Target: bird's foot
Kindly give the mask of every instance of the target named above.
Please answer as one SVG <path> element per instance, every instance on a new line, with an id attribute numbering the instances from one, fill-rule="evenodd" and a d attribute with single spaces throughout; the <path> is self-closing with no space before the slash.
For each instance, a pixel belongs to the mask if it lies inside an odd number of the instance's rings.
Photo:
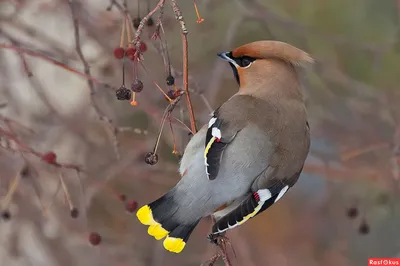
<path id="1" fill-rule="evenodd" d="M 218 246 L 219 246 L 225 243 L 226 244 L 229 240 L 225 235 L 224 233 L 212 233 L 208 235 L 207 238 L 210 242 Z"/>
<path id="2" fill-rule="evenodd" d="M 217 253 L 206 262 L 208 264 L 201 264 L 204 265 L 213 266 L 216 261 L 220 258 L 222 258 L 225 264 L 225 265 L 230 266 L 231 264 L 230 260 L 227 253 L 227 246 L 231 246 L 231 244 L 228 238 L 223 234 L 216 234 L 210 233 L 207 238 L 210 242 L 214 244 L 218 247 Z"/>

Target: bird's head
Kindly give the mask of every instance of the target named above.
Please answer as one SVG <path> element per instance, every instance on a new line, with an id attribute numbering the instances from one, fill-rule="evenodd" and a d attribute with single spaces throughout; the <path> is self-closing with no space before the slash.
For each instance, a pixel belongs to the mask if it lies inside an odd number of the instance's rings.
<path id="1" fill-rule="evenodd" d="M 229 63 L 233 70 L 236 79 L 241 88 L 244 87 L 253 87 L 274 78 L 283 78 L 284 74 L 293 73 L 296 66 L 305 66 L 314 62 L 310 55 L 303 51 L 293 46 L 283 42 L 275 41 L 258 41 L 243 45 L 229 52 L 218 53 L 218 56 Z"/>

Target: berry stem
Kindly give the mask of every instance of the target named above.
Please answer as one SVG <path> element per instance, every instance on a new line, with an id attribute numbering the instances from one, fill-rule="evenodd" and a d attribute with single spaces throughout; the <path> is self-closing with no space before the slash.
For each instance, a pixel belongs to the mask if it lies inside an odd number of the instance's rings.
<path id="1" fill-rule="evenodd" d="M 165 109 L 162 119 L 162 121 L 159 133 L 153 150 L 153 153 L 156 154 L 156 150 L 157 151 L 161 136 L 163 131 L 163 126 L 164 128 L 165 122 L 166 120 L 169 115 L 169 106 Z"/>
<path id="2" fill-rule="evenodd" d="M 66 185 L 64 181 L 64 179 L 62 173 L 61 174 L 60 172 L 59 177 L 61 184 L 65 197 L 65 199 L 66 199 L 69 206 L 70 211 L 71 210 L 74 209 L 74 206 L 72 202 L 70 194 Z"/>
<path id="3" fill-rule="evenodd" d="M 15 192 L 19 184 L 20 178 L 20 174 L 17 174 L 12 180 L 9 188 L 4 198 L 1 203 L 1 205 L 2 209 L 6 209 L 9 205 L 10 201 L 11 202 L 13 195 Z"/>
<path id="4" fill-rule="evenodd" d="M 28 178 L 29 183 L 30 182 L 34 192 L 39 202 L 40 208 L 43 214 L 43 216 L 47 216 L 48 213 L 47 208 L 43 203 L 40 197 L 40 195 L 38 187 L 34 182 L 35 181 L 31 178 Z"/>
<path id="5" fill-rule="evenodd" d="M 126 19 L 125 16 L 122 22 L 121 30 L 120 39 L 120 47 L 122 48 L 124 47 L 125 37 L 125 29 Z"/>
<path id="6" fill-rule="evenodd" d="M 171 153 L 175 154 L 179 153 L 178 152 L 176 148 L 176 141 L 174 132 L 171 120 L 171 119 L 170 115 L 168 118 L 171 132 L 173 140 L 173 152 Z"/>
<path id="7" fill-rule="evenodd" d="M 131 29 L 130 24 L 128 18 L 129 17 L 125 17 L 124 22 L 126 26 L 126 30 L 128 41 L 128 47 L 130 48 L 132 47 L 132 43 L 129 41 L 132 39 L 132 35 L 133 29 Z"/>
<path id="8" fill-rule="evenodd" d="M 125 56 L 122 60 L 122 86 L 125 86 L 125 58 L 126 58 Z"/>
<path id="9" fill-rule="evenodd" d="M 162 121 L 160 129 L 155 146 L 153 150 L 153 154 L 157 154 L 156 153 L 159 143 L 165 122 L 168 118 L 171 123 L 170 117 L 172 112 L 180 100 L 181 95 L 180 95 L 172 101 L 166 108 L 164 112 L 162 117 Z"/>
<path id="10" fill-rule="evenodd" d="M 164 90 L 153 80 L 152 80 L 153 84 L 160 90 L 170 103 L 174 101 L 164 92 Z M 139 63 L 142 65 L 142 66 L 144 70 L 147 75 L 151 76 L 147 70 L 142 62 Z"/>
<path id="11" fill-rule="evenodd" d="M 160 35 L 160 40 L 161 42 L 163 55 L 166 56 L 167 74 L 167 76 L 171 76 L 171 66 L 169 53 L 168 49 L 168 45 L 166 40 L 165 38 L 161 38 L 161 36 Z M 165 36 L 165 32 L 162 24 L 160 24 L 160 28 L 164 36 Z"/>

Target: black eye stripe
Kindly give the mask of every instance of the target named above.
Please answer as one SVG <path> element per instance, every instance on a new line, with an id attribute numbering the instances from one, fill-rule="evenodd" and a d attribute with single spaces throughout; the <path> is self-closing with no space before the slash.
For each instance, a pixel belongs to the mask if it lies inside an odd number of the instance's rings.
<path id="1" fill-rule="evenodd" d="M 237 64 L 241 67 L 245 67 L 247 66 L 256 60 L 256 58 L 250 57 L 248 56 L 244 56 L 236 58 L 233 57 L 232 53 L 229 53 L 228 56 L 233 59 L 236 63 Z"/>

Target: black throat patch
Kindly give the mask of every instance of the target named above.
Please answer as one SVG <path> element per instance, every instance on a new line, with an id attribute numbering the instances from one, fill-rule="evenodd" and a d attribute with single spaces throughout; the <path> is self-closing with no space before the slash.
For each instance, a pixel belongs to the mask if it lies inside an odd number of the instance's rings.
<path id="1" fill-rule="evenodd" d="M 240 81 L 238 71 L 236 67 L 231 63 L 228 64 L 231 66 L 231 67 L 233 71 L 234 75 L 234 76 L 236 80 L 240 87 Z"/>

